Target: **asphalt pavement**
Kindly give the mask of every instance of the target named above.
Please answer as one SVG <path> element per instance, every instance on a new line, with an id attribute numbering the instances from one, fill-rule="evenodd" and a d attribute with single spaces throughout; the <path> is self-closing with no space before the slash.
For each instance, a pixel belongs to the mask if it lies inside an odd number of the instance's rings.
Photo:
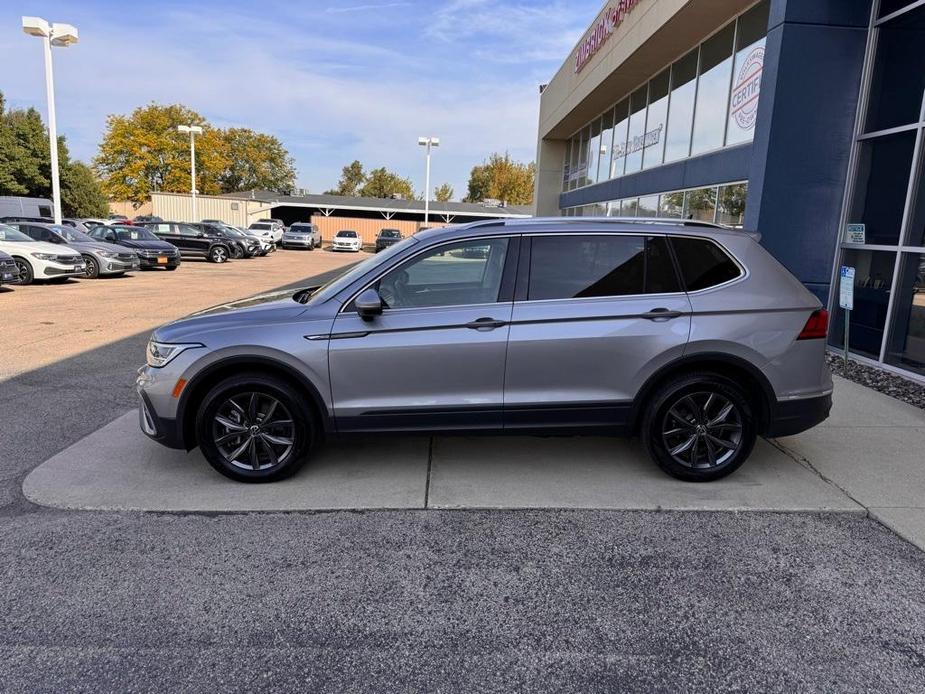
<path id="1" fill-rule="evenodd" d="M 35 507 L 22 496 L 21 483 L 29 470 L 126 412 L 134 403 L 131 383 L 149 333 L 145 331 L 0 381 L 0 692 L 422 691 L 608 691 L 925 692 L 925 554 L 863 514 L 453 510 L 265 514 L 72 512 Z"/>

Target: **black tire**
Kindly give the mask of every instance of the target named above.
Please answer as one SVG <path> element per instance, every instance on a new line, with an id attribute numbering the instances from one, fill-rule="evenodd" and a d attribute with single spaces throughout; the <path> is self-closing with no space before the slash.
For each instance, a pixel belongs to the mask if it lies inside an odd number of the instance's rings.
<path id="1" fill-rule="evenodd" d="M 211 466 L 226 477 L 240 482 L 265 483 L 286 479 L 301 470 L 318 439 L 318 432 L 310 403 L 304 396 L 285 382 L 275 377 L 256 373 L 246 373 L 223 380 L 211 389 L 200 405 L 196 421 L 197 441 L 204 456 Z M 263 428 L 261 416 L 284 422 L 291 422 L 291 426 L 270 423 L 268 431 Z M 237 429 L 220 423 L 216 417 L 241 428 L 241 434 Z M 257 394 L 256 405 L 251 404 L 251 394 Z M 274 436 L 274 441 L 267 441 L 266 436 Z M 228 459 L 239 450 L 243 450 L 239 455 Z M 276 405 L 270 408 L 271 401 L 276 401 Z M 278 442 L 290 441 L 289 445 Z"/>
<path id="2" fill-rule="evenodd" d="M 229 253 L 227 247 L 216 245 L 210 249 L 208 257 L 209 261 L 214 263 L 221 264 L 227 262 Z"/>
<path id="3" fill-rule="evenodd" d="M 19 277 L 18 284 L 23 285 L 30 285 L 34 280 L 34 272 L 29 262 L 21 258 L 16 258 L 14 259 L 19 271 Z"/>
<path id="4" fill-rule="evenodd" d="M 89 279 L 98 279 L 100 274 L 100 268 L 98 262 L 91 256 L 87 255 L 83 257 L 86 264 L 86 277 Z"/>
<path id="5" fill-rule="evenodd" d="M 699 372 L 676 377 L 662 385 L 649 400 L 642 423 L 641 436 L 651 458 L 668 474 L 678 479 L 693 482 L 707 482 L 721 479 L 738 469 L 751 454 L 757 438 L 756 409 L 746 392 L 733 381 L 712 372 Z"/>

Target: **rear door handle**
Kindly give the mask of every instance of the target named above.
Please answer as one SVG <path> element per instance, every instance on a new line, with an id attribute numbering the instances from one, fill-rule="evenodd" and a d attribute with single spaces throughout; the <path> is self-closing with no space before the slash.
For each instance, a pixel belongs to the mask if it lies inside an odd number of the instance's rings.
<path id="1" fill-rule="evenodd" d="M 641 314 L 642 318 L 655 321 L 665 321 L 680 317 L 685 314 L 679 311 L 676 311 L 665 308 L 655 308 L 647 313 Z"/>
<path id="2" fill-rule="evenodd" d="M 465 325 L 465 328 L 483 331 L 489 331 L 507 325 L 507 322 L 489 317 L 482 317 Z"/>

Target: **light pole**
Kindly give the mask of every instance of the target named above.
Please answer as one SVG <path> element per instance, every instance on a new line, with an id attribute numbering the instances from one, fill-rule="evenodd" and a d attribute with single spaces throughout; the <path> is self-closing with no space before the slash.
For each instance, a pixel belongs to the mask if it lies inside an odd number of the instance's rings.
<path id="1" fill-rule="evenodd" d="M 418 145 L 426 147 L 426 172 L 425 195 L 425 225 L 429 224 L 430 181 L 431 155 L 432 148 L 440 147 L 440 140 L 436 137 L 420 137 L 418 141 Z"/>
<path id="2" fill-rule="evenodd" d="M 181 133 L 189 133 L 190 137 L 191 167 L 191 189 L 193 222 L 198 222 L 197 207 L 196 171 L 195 150 L 195 136 L 201 134 L 203 130 L 201 126 L 191 125 L 178 125 L 177 130 Z"/>
<path id="3" fill-rule="evenodd" d="M 26 34 L 43 39 L 47 101 L 52 193 L 55 224 L 61 224 L 61 206 L 56 124 L 51 46 L 66 47 L 77 43 L 79 39 L 77 29 L 70 24 L 58 23 L 50 23 L 39 17 L 22 16 L 22 28 Z"/>

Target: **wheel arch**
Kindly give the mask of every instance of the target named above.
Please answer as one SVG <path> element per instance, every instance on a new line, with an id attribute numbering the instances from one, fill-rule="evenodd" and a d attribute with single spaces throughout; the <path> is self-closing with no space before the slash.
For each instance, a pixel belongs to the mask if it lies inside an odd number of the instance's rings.
<path id="1" fill-rule="evenodd" d="M 279 377 L 283 379 L 296 381 L 308 397 L 319 431 L 331 432 L 333 424 L 324 401 L 315 384 L 306 376 L 282 361 L 264 356 L 243 355 L 223 359 L 205 368 L 186 384 L 181 395 L 177 410 L 177 423 L 180 430 L 181 440 L 188 451 L 196 446 L 195 421 L 199 405 L 212 387 L 225 378 L 244 372 L 255 372 Z"/>
<path id="2" fill-rule="evenodd" d="M 743 386 L 758 409 L 757 416 L 759 434 L 767 431 L 776 400 L 773 388 L 765 375 L 754 365 L 742 358 L 722 353 L 701 353 L 681 357 L 665 365 L 655 372 L 644 384 L 634 399 L 631 426 L 633 432 L 638 432 L 649 400 L 661 385 L 670 379 L 690 372 L 708 370 L 730 379 Z"/>

